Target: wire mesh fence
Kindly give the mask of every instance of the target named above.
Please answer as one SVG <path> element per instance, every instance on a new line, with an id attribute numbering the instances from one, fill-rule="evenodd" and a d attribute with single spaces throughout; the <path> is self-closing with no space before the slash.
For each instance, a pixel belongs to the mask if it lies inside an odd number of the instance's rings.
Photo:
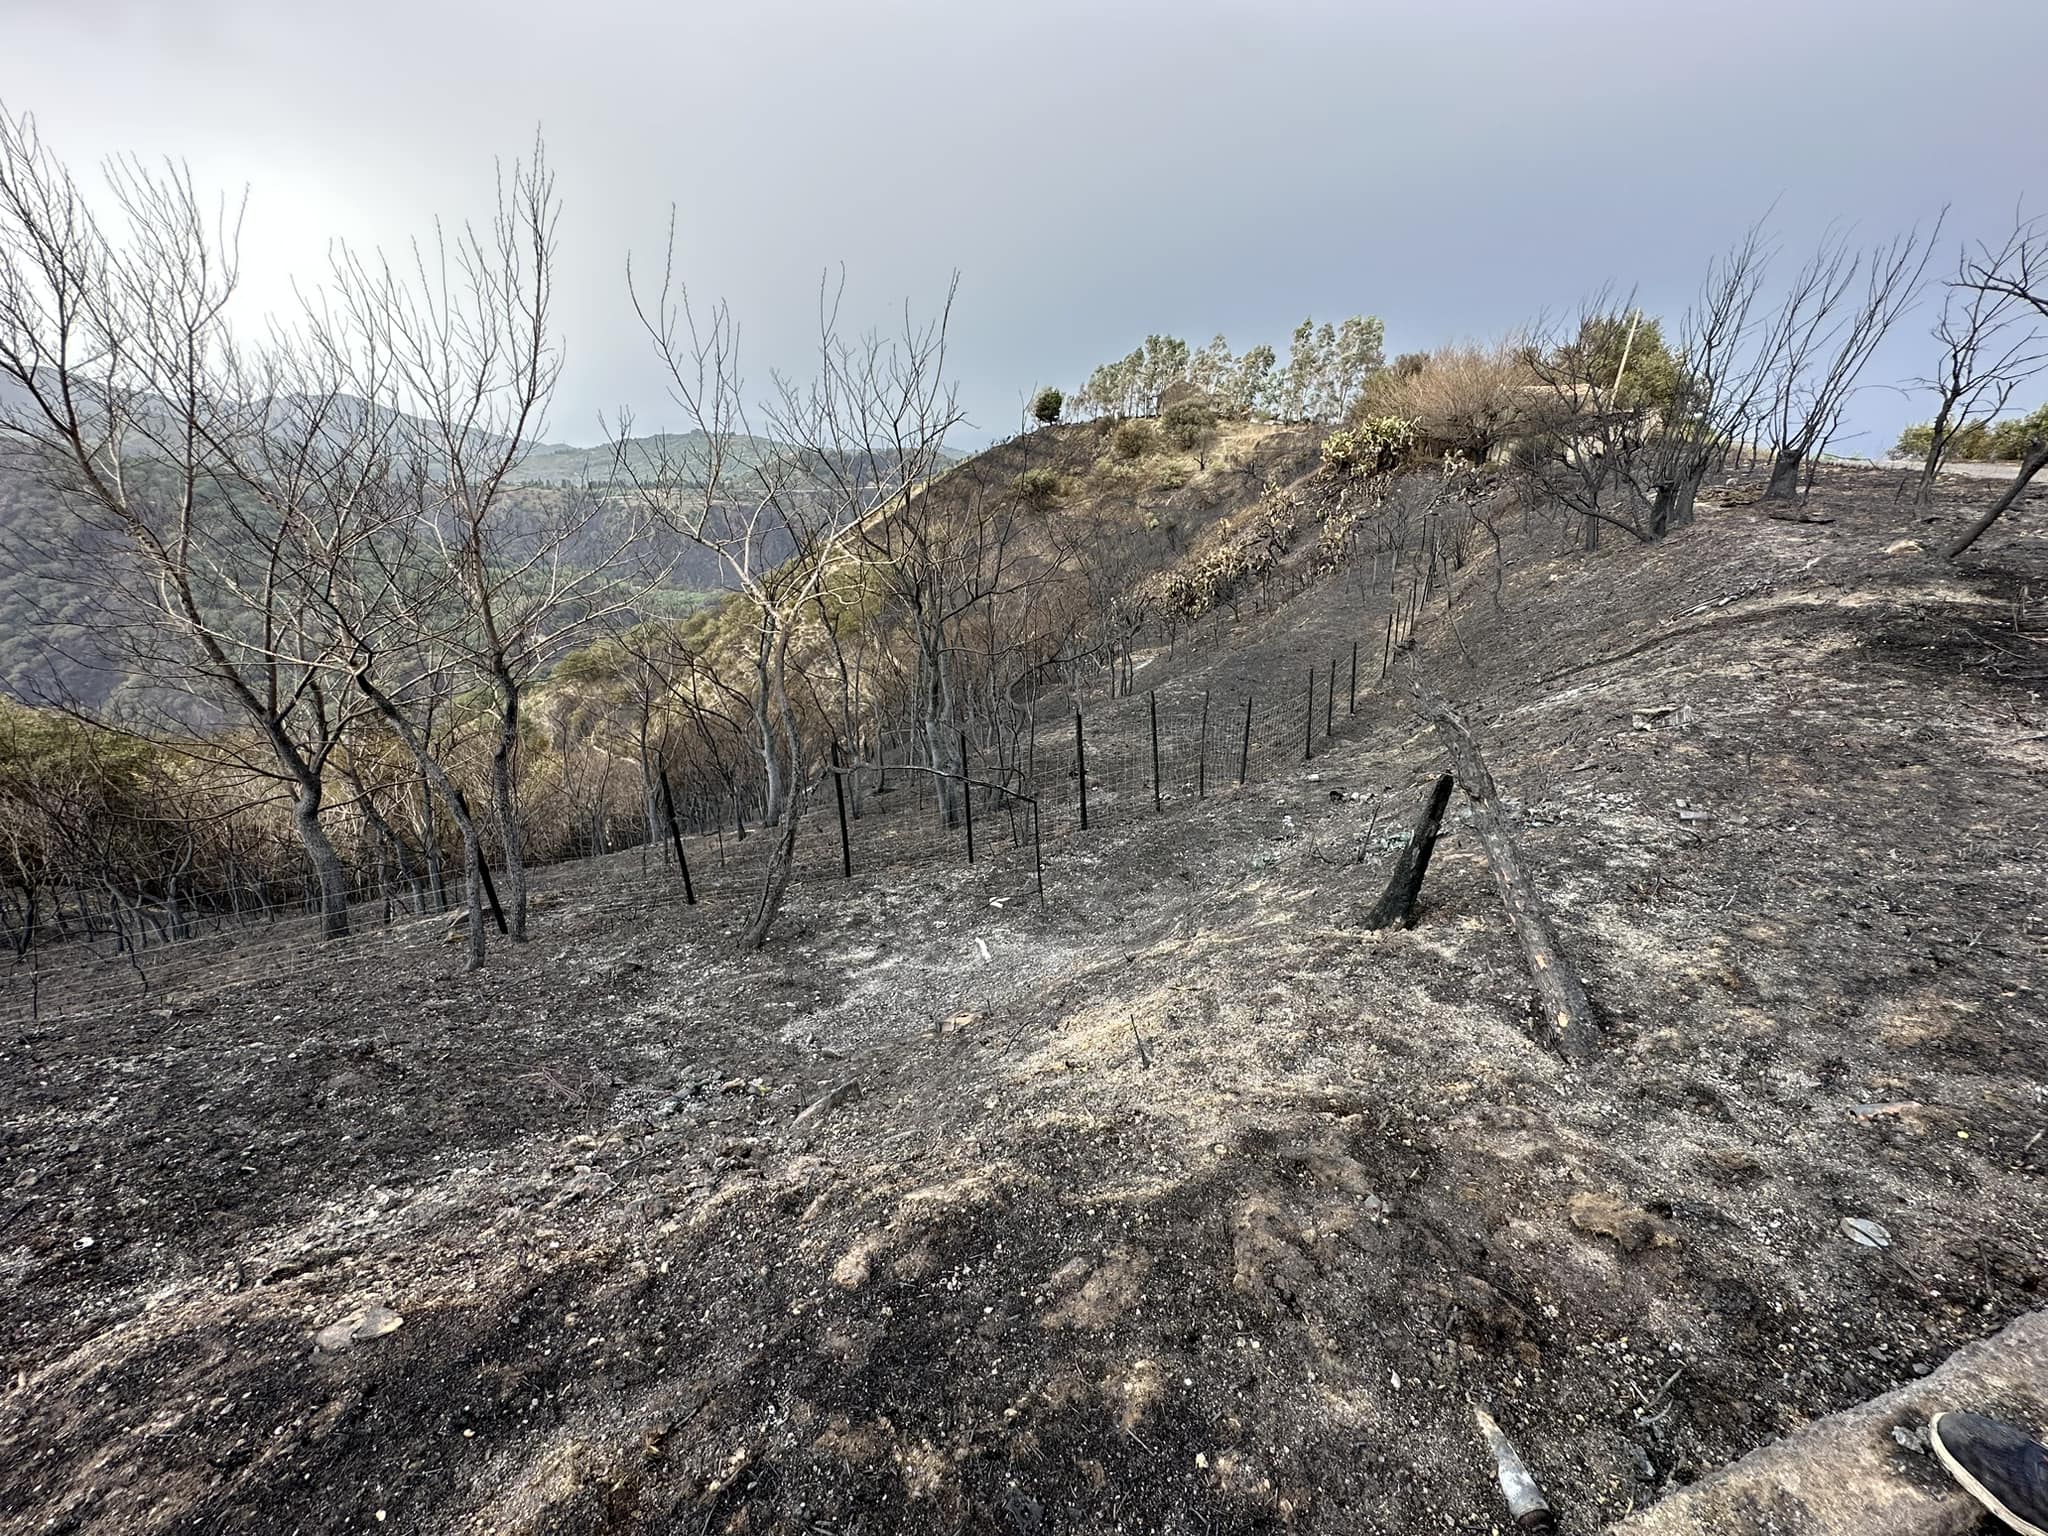
<path id="1" fill-rule="evenodd" d="M 901 749 L 890 758 L 856 759 L 833 744 L 826 764 L 797 794 L 799 856 L 791 884 L 841 880 L 900 865 L 952 860 L 1027 881 L 1038 899 L 1057 899 L 1045 876 L 1044 848 L 1083 833 L 1183 811 L 1207 799 L 1300 771 L 1368 705 L 1393 643 L 1393 619 L 1352 619 L 1353 635 L 1260 668 L 1251 682 L 1199 673 L 1069 709 L 1040 707 L 1010 751 L 996 751 L 962 733 L 957 766 L 937 768 Z M 256 981 L 280 987 L 321 986 L 337 965 L 464 939 L 468 891 L 459 868 L 439 876 L 382 862 L 351 891 L 347 937 L 326 938 L 313 893 L 194 881 L 169 910 L 136 906 L 123 922 L 115 900 L 98 925 L 23 949 L 0 980 L 0 1019 L 48 1024 L 139 1001 L 166 1008 L 189 1006 L 219 988 Z M 697 908 L 750 901 L 765 874 L 776 833 L 759 798 L 664 784 L 656 816 L 609 819 L 591 830 L 599 853 L 529 868 L 528 889 L 537 927 L 567 908 L 599 916 L 658 907 Z"/>

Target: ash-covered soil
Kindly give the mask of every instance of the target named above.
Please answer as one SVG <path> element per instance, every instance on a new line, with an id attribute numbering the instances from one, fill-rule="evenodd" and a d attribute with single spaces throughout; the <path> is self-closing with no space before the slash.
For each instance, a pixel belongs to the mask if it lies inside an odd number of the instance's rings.
<path id="1" fill-rule="evenodd" d="M 743 881 L 709 872 L 694 910 L 651 874 L 642 906 L 560 900 L 535 912 L 536 937 L 470 979 L 435 922 L 350 953 L 327 973 L 109 1005 L 85 1021 L 11 1026 L 1 1080 L 0 1279 L 6 1310 L 0 1524 L 22 1532 L 1493 1532 L 1505 1521 L 1465 1405 L 1489 1401 L 1575 1533 L 1588 1531 L 1809 1418 L 1885 1390 L 2048 1297 L 2048 1096 L 2041 964 L 2048 932 L 2048 642 L 2013 628 L 2013 596 L 2048 583 L 2039 496 L 1957 567 L 1936 553 L 1983 489 L 1961 483 L 1928 513 L 1896 499 L 1897 476 L 1836 471 L 1801 522 L 1776 521 L 1736 489 L 1661 548 L 1519 559 L 1497 603 L 1477 566 L 1415 660 L 1473 721 L 1569 952 L 1606 1017 L 1598 1060 L 1575 1071 L 1532 1041 L 1527 979 L 1471 832 L 1451 824 L 1412 932 L 1357 929 L 1441 753 L 1391 687 L 1375 688 L 1312 762 L 1156 815 L 1129 795 L 1048 838 L 1043 910 L 1024 853 L 882 866 L 841 885 L 819 837 L 771 949 L 735 954 Z M 1162 695 L 1294 667 L 1380 625 L 1331 582 L 1218 647 L 1159 661 Z M 1844 1216 L 1882 1224 L 1888 1249 L 1850 1241 Z"/>

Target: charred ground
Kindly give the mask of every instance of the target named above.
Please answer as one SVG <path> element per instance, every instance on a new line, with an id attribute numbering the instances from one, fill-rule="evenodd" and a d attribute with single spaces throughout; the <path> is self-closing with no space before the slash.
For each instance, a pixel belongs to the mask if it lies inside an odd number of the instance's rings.
<path id="1" fill-rule="evenodd" d="M 1393 689 L 1375 689 L 1312 764 L 1163 816 L 1126 802 L 1049 844 L 1043 911 L 1021 856 L 800 881 L 776 947 L 735 957 L 741 876 L 707 873 L 703 906 L 562 897 L 501 967 L 467 978 L 437 924 L 416 924 L 307 987 L 259 979 L 13 1033 L 0 1093 L 9 1187 L 0 1218 L 8 1317 L 0 1522 L 20 1531 L 1492 1531 L 1501 1517 L 1463 1405 L 1490 1399 L 1575 1532 L 1589 1530 L 1814 1415 L 1873 1395 L 2033 1306 L 2048 1286 L 2048 1102 L 2041 1082 L 2048 645 L 2014 628 L 2014 598 L 2048 578 L 2038 497 L 1958 569 L 1934 554 L 1973 503 L 1962 486 L 1922 513 L 1882 474 L 1824 475 L 1805 523 L 1774 520 L 1738 486 L 1661 547 L 1515 561 L 1498 604 L 1479 570 L 1415 659 L 1471 719 L 1606 1026 L 1598 1060 L 1576 1072 L 1530 1041 L 1526 980 L 1472 836 L 1451 824 L 1414 930 L 1367 936 L 1355 923 L 1441 754 Z M 1155 659 L 1162 695 L 1296 666 L 1378 620 L 1331 583 L 1210 648 Z M 404 1326 L 336 1351 L 314 1335 L 381 1300 Z M 1891 1249 L 1848 1242 L 1842 1216 L 1883 1222 Z M 795 1125 L 820 1094 L 857 1079 L 860 1096 Z"/>

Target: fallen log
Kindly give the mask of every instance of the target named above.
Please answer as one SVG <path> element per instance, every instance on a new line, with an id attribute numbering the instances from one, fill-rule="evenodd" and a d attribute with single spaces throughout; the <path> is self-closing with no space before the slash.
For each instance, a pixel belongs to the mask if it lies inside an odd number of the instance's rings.
<path id="1" fill-rule="evenodd" d="M 1949 547 L 1947 554 L 1952 559 L 1960 557 L 2019 500 L 2034 477 L 2048 466 L 2048 440 L 2036 439 L 2031 443 L 2015 479 L 2005 492 L 1974 524 Z"/>
<path id="2" fill-rule="evenodd" d="M 1496 886 L 1533 977 L 1543 1007 L 1545 1032 L 1567 1061 L 1580 1065 L 1594 1056 L 1598 1030 L 1592 1005 L 1576 972 L 1562 954 L 1535 885 L 1527 873 L 1502 813 L 1494 781 L 1467 727 L 1448 702 L 1416 680 L 1409 686 L 1416 710 L 1433 725 L 1450 755 L 1453 771 L 1472 803 L 1472 822 L 1486 853 Z"/>
<path id="3" fill-rule="evenodd" d="M 1455 780 L 1448 772 L 1437 779 L 1409 839 L 1397 859 L 1383 893 L 1365 915 L 1362 925 L 1369 930 L 1380 930 L 1391 926 L 1414 927 L 1420 891 Z"/>

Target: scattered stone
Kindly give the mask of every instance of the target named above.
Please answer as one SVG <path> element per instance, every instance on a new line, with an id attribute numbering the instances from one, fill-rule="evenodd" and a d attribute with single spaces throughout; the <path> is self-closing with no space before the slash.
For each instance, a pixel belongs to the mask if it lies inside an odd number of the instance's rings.
<path id="1" fill-rule="evenodd" d="M 845 1081 L 813 1101 L 792 1122 L 792 1130 L 799 1130 L 814 1125 L 833 1109 L 858 1101 L 864 1095 L 860 1079 L 854 1078 Z"/>
<path id="2" fill-rule="evenodd" d="M 1569 1220 L 1581 1232 L 1609 1238 L 1625 1253 L 1635 1253 L 1647 1248 L 1669 1246 L 1676 1242 L 1675 1233 L 1667 1223 L 1649 1212 L 1625 1203 L 1614 1196 L 1589 1191 L 1573 1196 L 1569 1206 Z"/>
<path id="3" fill-rule="evenodd" d="M 1318 1274 L 1318 1267 L 1310 1252 L 1311 1241 L 1273 1202 L 1254 1196 L 1240 1205 L 1232 1229 L 1233 1286 L 1241 1294 L 1290 1308 Z"/>
<path id="4" fill-rule="evenodd" d="M 403 1317 L 380 1302 L 374 1302 L 349 1314 L 317 1332 L 314 1341 L 319 1350 L 334 1353 L 345 1351 L 357 1343 L 384 1337 L 397 1330 L 403 1323 Z"/>
<path id="5" fill-rule="evenodd" d="M 263 1268 L 256 1277 L 255 1283 L 259 1286 L 272 1284 L 301 1275 L 337 1262 L 345 1255 L 339 1248 L 317 1248 L 279 1258 Z"/>
<path id="6" fill-rule="evenodd" d="M 1859 1245 L 1874 1248 L 1885 1248 L 1891 1246 L 1892 1238 L 1890 1232 L 1880 1223 L 1861 1217 L 1843 1217 L 1838 1225 L 1843 1234 Z"/>
<path id="7" fill-rule="evenodd" d="M 858 1289 L 868 1281 L 874 1260 L 886 1246 L 886 1238 L 880 1233 L 865 1236 L 838 1259 L 832 1270 L 832 1281 L 839 1287 L 850 1290 Z"/>
<path id="8" fill-rule="evenodd" d="M 594 1198 L 607 1193 L 615 1187 L 616 1182 L 611 1176 L 587 1166 L 579 1166 L 560 1199 L 564 1202 L 577 1199 Z"/>
<path id="9" fill-rule="evenodd" d="M 1015 1490 L 1010 1490 L 1003 1497 L 1001 1505 L 1004 1516 L 1010 1527 L 1019 1532 L 1034 1532 L 1040 1529 L 1044 1522 L 1043 1508 L 1039 1500 Z"/>
<path id="10" fill-rule="evenodd" d="M 1125 1245 L 1109 1254 L 1102 1263 L 1091 1267 L 1083 1260 L 1072 1261 L 1048 1279 L 1047 1290 L 1069 1292 L 1039 1315 L 1039 1326 L 1049 1329 L 1071 1328 L 1085 1330 L 1105 1329 L 1140 1300 L 1143 1280 L 1153 1261 L 1143 1249 Z"/>

